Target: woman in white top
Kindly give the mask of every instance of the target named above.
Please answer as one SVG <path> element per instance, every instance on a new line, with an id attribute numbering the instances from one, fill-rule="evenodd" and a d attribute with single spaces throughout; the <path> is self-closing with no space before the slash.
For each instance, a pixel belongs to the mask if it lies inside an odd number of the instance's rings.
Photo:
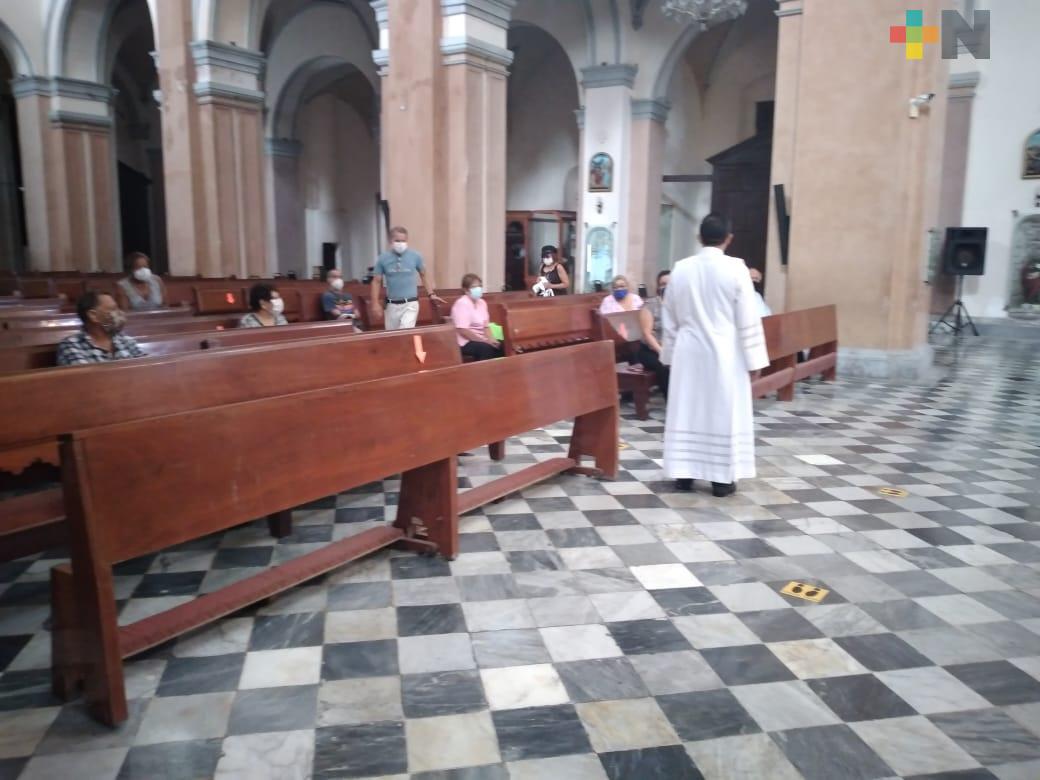
<path id="1" fill-rule="evenodd" d="M 164 286 L 161 279 L 150 271 L 150 259 L 144 253 L 134 252 L 127 257 L 132 275 L 117 282 L 117 303 L 123 311 L 143 311 L 164 308 L 166 304 Z"/>

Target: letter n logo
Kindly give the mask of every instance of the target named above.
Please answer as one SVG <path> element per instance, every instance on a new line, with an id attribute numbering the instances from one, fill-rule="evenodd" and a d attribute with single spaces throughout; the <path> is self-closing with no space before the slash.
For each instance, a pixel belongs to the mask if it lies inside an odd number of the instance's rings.
<path id="1" fill-rule="evenodd" d="M 959 43 L 968 51 L 975 59 L 990 59 L 991 32 L 990 27 L 990 11 L 974 11 L 973 24 L 969 24 L 965 18 L 957 11 L 943 10 L 942 15 L 942 58 L 947 59 L 957 59 L 959 54 Z"/>

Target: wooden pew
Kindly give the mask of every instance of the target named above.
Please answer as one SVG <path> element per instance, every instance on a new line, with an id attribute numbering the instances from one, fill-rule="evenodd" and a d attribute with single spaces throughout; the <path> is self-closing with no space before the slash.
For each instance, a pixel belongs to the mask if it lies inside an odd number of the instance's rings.
<path id="1" fill-rule="evenodd" d="M 139 321 L 128 321 L 125 333 L 136 338 L 153 335 L 194 333 L 220 329 L 236 328 L 240 317 L 225 315 L 202 316 Z M 31 328 L 0 331 L 0 346 L 56 345 L 67 336 L 74 335 L 79 329 L 78 323 L 76 326 L 64 326 L 53 328 Z"/>
<path id="2" fill-rule="evenodd" d="M 51 310 L 20 309 L 12 312 L 0 311 L 0 325 L 7 330 L 31 328 L 79 327 L 80 321 L 76 312 L 63 313 Z M 143 311 L 133 311 L 125 312 L 128 323 L 142 324 L 148 322 L 181 320 L 194 316 L 190 308 L 177 307 Z"/>
<path id="3" fill-rule="evenodd" d="M 836 377 L 838 340 L 836 306 L 831 305 L 810 309 L 783 313 L 763 318 L 763 326 L 771 365 L 753 383 L 754 398 L 764 397 L 776 392 L 780 401 L 793 401 L 796 382 L 818 374 L 826 381 L 834 381 Z M 799 353 L 809 350 L 809 358 L 804 362 L 798 363 Z"/>
<path id="4" fill-rule="evenodd" d="M 611 345 L 600 343 L 497 361 L 434 370 L 81 431 L 63 437 L 61 448 L 72 563 L 52 570 L 52 680 L 55 693 L 66 699 L 83 686 L 89 713 L 112 727 L 128 717 L 122 660 L 394 543 L 454 558 L 458 550 L 458 516 L 462 512 L 563 472 L 581 470 L 582 456 L 594 457 L 598 473 L 614 476 L 618 459 L 617 395 Z M 229 528 L 258 516 L 278 512 L 400 472 L 403 476 L 395 523 L 370 529 L 167 611 L 123 627 L 118 626 L 112 575 L 113 564 Z M 456 452 L 566 419 L 575 419 L 568 457 L 547 460 L 459 495 Z M 366 457 L 329 457 L 352 439 Z M 294 431 L 275 448 L 270 446 L 270 427 Z M 464 385 L 473 389 L 461 404 L 456 393 Z M 381 421 L 377 431 L 371 424 L 373 414 Z M 428 403 L 441 411 L 431 417 Z"/>
<path id="5" fill-rule="evenodd" d="M 249 310 L 249 301 L 247 290 L 240 286 L 212 287 L 205 287 L 196 285 L 193 289 L 194 310 L 198 315 L 239 313 L 243 314 Z"/>
<path id="6" fill-rule="evenodd" d="M 316 322 L 295 324 L 276 328 L 231 329 L 202 331 L 191 333 L 148 335 L 137 338 L 139 346 L 151 357 L 193 352 L 203 349 L 219 349 L 342 335 L 355 332 L 351 322 Z M 0 374 L 56 367 L 57 345 L 52 343 L 23 346 L 0 346 Z M 2 457 L 0 459 L 0 471 L 5 470 Z"/>
<path id="7" fill-rule="evenodd" d="M 498 306 L 491 318 L 502 326 L 504 335 L 503 343 L 504 355 L 509 356 L 597 340 L 598 336 L 593 323 L 593 309 L 583 302 L 572 305 L 553 304 L 543 305 L 529 305 L 524 302 L 517 305 Z"/>
<path id="8" fill-rule="evenodd" d="M 630 363 L 636 357 L 642 338 L 639 310 L 604 315 L 594 312 L 594 319 L 599 325 L 599 337 L 614 342 L 617 360 L 617 372 L 619 392 L 632 394 L 637 420 L 649 420 L 649 399 L 652 389 L 657 383 L 656 374 L 643 370 L 641 365 Z"/>
<path id="9" fill-rule="evenodd" d="M 362 326 L 365 331 L 375 331 L 385 329 L 385 319 L 382 313 L 376 313 L 371 306 L 371 293 L 355 296 L 355 310 Z M 424 326 L 443 323 L 443 318 L 429 297 L 420 292 L 419 301 L 419 312 L 417 320 L 417 326 Z"/>
<path id="10" fill-rule="evenodd" d="M 324 330 L 345 335 L 231 349 L 231 344 L 217 345 L 203 353 L 166 358 L 147 358 L 104 365 L 50 370 L 0 377 L 0 418 L 9 423 L 0 428 L 0 469 L 16 472 L 35 462 L 57 463 L 55 440 L 65 431 L 244 401 L 432 369 L 457 365 L 461 362 L 453 329 L 443 326 L 396 333 L 354 334 L 348 323 L 322 323 Z M 55 490 L 50 497 L 20 504 L 0 503 L 0 562 L 26 554 L 25 530 L 43 533 L 33 552 L 53 546 L 53 525 L 62 523 L 61 515 L 53 515 Z M 490 447 L 492 459 L 500 460 L 504 455 L 504 444 L 496 439 Z M 425 363 L 417 360 L 414 337 L 421 338 Z M 16 546 L 5 543 L 9 534 L 22 540 Z M 250 337 L 276 329 L 257 329 Z M 227 333 L 228 337 L 247 336 L 242 333 Z"/>

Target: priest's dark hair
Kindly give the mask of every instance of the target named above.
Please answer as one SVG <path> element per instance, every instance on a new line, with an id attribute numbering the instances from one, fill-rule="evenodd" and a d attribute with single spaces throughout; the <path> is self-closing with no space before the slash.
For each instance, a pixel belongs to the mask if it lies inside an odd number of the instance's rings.
<path id="1" fill-rule="evenodd" d="M 700 226 L 700 235 L 701 243 L 707 247 L 715 247 L 724 243 L 732 231 L 730 220 L 721 214 L 712 213 L 705 217 Z"/>

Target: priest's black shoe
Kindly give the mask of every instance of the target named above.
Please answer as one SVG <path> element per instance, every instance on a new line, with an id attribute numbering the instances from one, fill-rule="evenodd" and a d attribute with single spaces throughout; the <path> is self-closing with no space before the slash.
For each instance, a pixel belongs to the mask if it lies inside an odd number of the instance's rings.
<path id="1" fill-rule="evenodd" d="M 677 479 L 675 482 L 676 489 L 681 492 L 693 492 L 694 488 L 693 483 L 693 479 Z"/>
<path id="2" fill-rule="evenodd" d="M 722 498 L 732 495 L 736 492 L 736 483 L 722 483 L 712 482 L 712 492 L 714 497 Z"/>

